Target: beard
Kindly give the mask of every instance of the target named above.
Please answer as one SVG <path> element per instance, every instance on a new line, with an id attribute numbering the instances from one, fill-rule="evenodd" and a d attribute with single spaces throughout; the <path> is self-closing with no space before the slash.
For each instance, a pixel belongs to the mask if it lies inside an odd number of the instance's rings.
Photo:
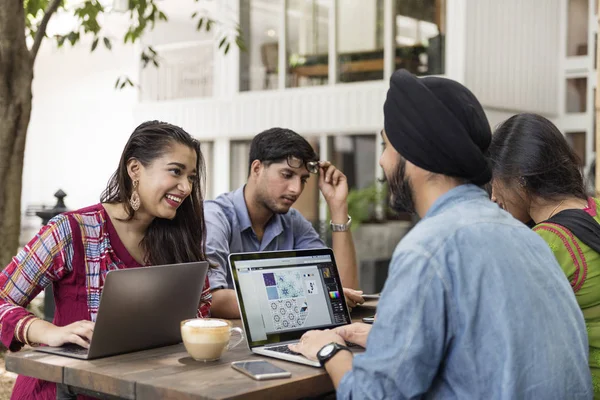
<path id="1" fill-rule="evenodd" d="M 402 159 L 398 164 L 396 171 L 387 179 L 389 184 L 390 196 L 389 204 L 392 209 L 397 212 L 407 212 L 413 214 L 416 212 L 414 202 L 414 193 L 412 186 L 408 177 L 406 177 L 406 160 Z"/>
<path id="2" fill-rule="evenodd" d="M 278 204 L 277 201 L 270 199 L 266 200 L 262 200 L 261 202 L 265 208 L 269 210 L 271 213 L 276 214 L 284 214 L 288 213 L 291 207 L 291 204 L 290 206 L 282 205 Z"/>
<path id="3" fill-rule="evenodd" d="M 268 193 L 259 190 L 256 202 L 262 205 L 262 207 L 268 210 L 274 214 L 284 214 L 288 213 L 292 205 L 288 206 L 280 203 L 275 199 L 269 197 Z"/>

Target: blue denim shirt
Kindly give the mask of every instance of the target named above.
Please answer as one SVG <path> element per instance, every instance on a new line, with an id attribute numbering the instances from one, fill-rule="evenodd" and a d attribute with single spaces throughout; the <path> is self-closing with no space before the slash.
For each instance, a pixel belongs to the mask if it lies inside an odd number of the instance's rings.
<path id="1" fill-rule="evenodd" d="M 267 225 L 261 242 L 253 231 L 244 196 L 244 185 L 242 187 L 232 192 L 222 194 L 212 201 L 205 201 L 204 206 L 205 218 L 207 229 L 206 253 L 211 262 L 217 264 L 219 268 L 209 269 L 209 279 L 211 290 L 225 288 L 233 289 L 232 277 L 228 265 L 228 257 L 230 253 L 322 248 L 324 244 L 310 222 L 303 217 L 297 210 L 291 209 L 285 214 L 274 214 Z"/>
<path id="2" fill-rule="evenodd" d="M 390 265 L 388 277 L 378 307 L 376 320 L 369 335 L 366 352 L 355 357 L 352 370 L 343 377 L 338 389 L 337 399 L 409 399 L 424 398 L 447 399 L 591 399 L 593 395 L 588 359 L 588 341 L 583 317 L 569 283 L 548 246 L 539 236 L 491 202 L 484 191 L 474 185 L 463 185 L 452 190 L 436 201 L 426 215 L 397 246 Z"/>

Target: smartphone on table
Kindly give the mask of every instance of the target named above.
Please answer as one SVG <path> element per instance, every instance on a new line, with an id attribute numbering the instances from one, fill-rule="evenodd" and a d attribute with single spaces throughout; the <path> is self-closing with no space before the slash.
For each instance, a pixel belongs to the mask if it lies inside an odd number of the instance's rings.
<path id="1" fill-rule="evenodd" d="M 283 378 L 287 378 L 291 376 L 291 373 L 267 361 L 261 360 L 252 360 L 250 361 L 236 361 L 231 364 L 232 368 L 241 372 L 256 380 L 262 380 Z"/>
<path id="2" fill-rule="evenodd" d="M 365 323 L 369 324 L 373 324 L 375 319 L 374 315 L 373 317 L 366 317 L 362 318 L 362 321 Z"/>
<path id="3" fill-rule="evenodd" d="M 364 300 L 379 300 L 380 298 L 380 294 L 363 294 L 362 296 Z"/>

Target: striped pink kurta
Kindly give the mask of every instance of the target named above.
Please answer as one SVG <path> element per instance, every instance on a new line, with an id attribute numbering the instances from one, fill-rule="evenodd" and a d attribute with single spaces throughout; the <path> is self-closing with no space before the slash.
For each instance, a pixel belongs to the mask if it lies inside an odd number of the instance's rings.
<path id="1" fill-rule="evenodd" d="M 13 335 L 18 320 L 32 315 L 25 308 L 34 297 L 47 286 L 52 284 L 56 306 L 53 324 L 63 326 L 81 320 L 95 321 L 105 277 L 108 271 L 117 269 L 141 267 L 128 252 L 119 238 L 102 204 L 98 204 L 87 208 L 59 215 L 51 220 L 13 259 L 0 275 L 0 338 L 3 344 L 12 351 L 17 351 L 24 345 Z M 52 383 L 24 376 L 18 376 L 11 399 L 56 399 L 56 385 Z M 198 316 L 208 317 L 212 300 L 207 279 L 204 286 Z"/>

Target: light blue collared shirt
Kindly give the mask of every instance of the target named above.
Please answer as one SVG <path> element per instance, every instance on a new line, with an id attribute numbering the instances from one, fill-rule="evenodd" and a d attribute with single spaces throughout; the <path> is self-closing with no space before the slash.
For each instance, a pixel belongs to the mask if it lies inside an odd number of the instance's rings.
<path id="1" fill-rule="evenodd" d="M 207 234 L 206 252 L 210 261 L 218 265 L 218 268 L 209 269 L 209 278 L 211 290 L 225 288 L 233 289 L 232 277 L 228 265 L 228 259 L 229 253 L 322 248 L 326 246 L 309 221 L 304 218 L 298 211 L 292 208 L 285 214 L 274 214 L 266 226 L 262 241 L 259 241 L 252 227 L 244 197 L 244 185 L 242 187 L 234 191 L 220 195 L 214 200 L 205 202 L 204 206 Z"/>
<path id="2" fill-rule="evenodd" d="M 376 320 L 369 335 L 366 352 L 355 357 L 352 370 L 343 377 L 337 392 L 337 399 L 533 399 L 537 400 L 592 399 L 593 393 L 588 361 L 588 341 L 583 317 L 569 283 L 548 246 L 539 236 L 491 202 L 483 190 L 473 185 L 463 185 L 452 190 L 437 200 L 425 216 L 396 247 L 390 266 L 389 273 L 378 307 Z"/>

